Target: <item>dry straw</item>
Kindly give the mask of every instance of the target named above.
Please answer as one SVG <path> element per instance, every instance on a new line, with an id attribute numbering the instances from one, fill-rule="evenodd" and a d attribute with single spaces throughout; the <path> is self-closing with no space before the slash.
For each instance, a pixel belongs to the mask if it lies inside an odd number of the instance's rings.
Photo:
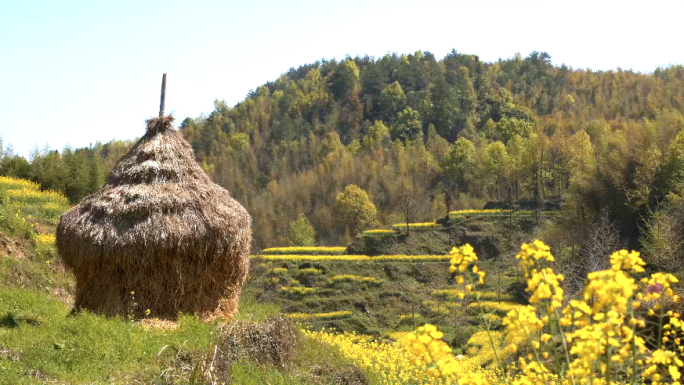
<path id="1" fill-rule="evenodd" d="M 62 215 L 57 232 L 57 247 L 66 265 L 73 270 L 77 280 L 76 309 L 85 309 L 108 315 L 123 315 L 146 316 L 173 319 L 179 312 L 196 314 L 205 319 L 233 316 L 236 312 L 239 295 L 248 272 L 251 237 L 251 218 L 245 209 L 224 189 L 213 183 L 196 162 L 191 146 L 173 126 L 173 116 L 163 116 L 147 120 L 147 132 L 115 166 L 105 186 Z"/>

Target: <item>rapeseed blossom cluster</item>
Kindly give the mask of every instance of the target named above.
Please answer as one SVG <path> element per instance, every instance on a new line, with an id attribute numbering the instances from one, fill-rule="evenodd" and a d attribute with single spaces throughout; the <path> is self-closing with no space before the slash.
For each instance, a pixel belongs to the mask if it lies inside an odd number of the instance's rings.
<path id="1" fill-rule="evenodd" d="M 456 373 L 458 369 L 450 347 L 442 340 L 443 334 L 434 325 L 426 324 L 417 328 L 415 332 L 407 335 L 405 339 L 405 345 L 407 349 L 415 355 L 414 362 L 415 366 L 423 366 L 427 368 L 426 373 L 432 382 L 438 379 L 443 379 Z"/>
<path id="2" fill-rule="evenodd" d="M 328 281 L 331 285 L 338 282 L 345 282 L 364 283 L 373 285 L 377 285 L 382 284 L 385 280 L 373 277 L 365 277 L 357 275 L 346 274 L 344 275 L 335 275 L 330 277 Z"/>
<path id="3" fill-rule="evenodd" d="M 640 288 L 631 274 L 643 273 L 645 264 L 638 252 L 622 250 L 610 255 L 611 269 L 589 273 L 580 299 L 571 300 L 563 310 L 559 311 L 563 303 L 562 275 L 554 273 L 552 269 L 541 265 L 554 261 L 548 246 L 537 240 L 530 244 L 523 244 L 517 258 L 525 272 L 528 292 L 532 293 L 530 300 L 531 305 L 511 311 L 503 321 L 508 333 L 522 331 L 534 336 L 531 345 L 532 351 L 526 359 L 521 356 L 518 369 L 523 376 L 515 380 L 513 384 L 547 384 L 557 381 L 572 383 L 600 383 L 613 384 L 646 381 L 657 383 L 667 377 L 678 385 L 680 361 L 670 358 L 682 353 L 660 348 L 662 342 L 668 340 L 659 335 L 656 341 L 658 349 L 649 353 L 645 340 L 638 332 L 645 327 L 645 320 L 639 318 L 636 311 L 641 305 L 641 301 L 658 301 L 664 296 L 678 300 L 670 286 L 678 280 L 670 274 L 657 273 L 642 280 L 645 286 Z M 671 319 L 680 319 L 676 313 L 669 312 Z M 659 302 L 652 307 L 656 310 L 663 308 Z M 516 350 L 516 346 L 512 343 L 509 350 Z M 655 314 L 651 308 L 648 314 Z"/>
<path id="4" fill-rule="evenodd" d="M 454 247 L 449 254 L 451 258 L 449 270 L 450 273 L 456 273 L 455 279 L 457 284 L 465 286 L 465 291 L 468 292 L 472 291 L 472 284 L 466 284 L 465 281 L 464 276 L 470 265 L 473 265 L 472 272 L 478 276 L 478 284 L 484 284 L 485 272 L 480 270 L 477 265 L 474 264 L 478 259 L 471 245 L 467 244 L 458 248 Z M 465 292 L 456 293 L 461 300 L 465 297 Z"/>

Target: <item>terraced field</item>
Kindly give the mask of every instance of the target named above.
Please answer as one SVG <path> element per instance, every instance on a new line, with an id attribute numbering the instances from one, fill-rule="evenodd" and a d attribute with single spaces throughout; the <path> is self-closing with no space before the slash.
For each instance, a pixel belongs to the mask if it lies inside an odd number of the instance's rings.
<path id="1" fill-rule="evenodd" d="M 480 301 L 471 295 L 462 300 L 457 296 L 463 287 L 457 286 L 448 270 L 450 257 L 446 255 L 381 255 L 375 256 L 339 254 L 331 255 L 322 254 L 327 248 L 308 248 L 309 253 L 287 254 L 283 253 L 291 248 L 272 248 L 265 254 L 253 256 L 250 280 L 246 290 L 259 300 L 277 305 L 288 317 L 315 331 L 327 329 L 394 340 L 403 332 L 408 332 L 425 323 L 437 325 L 445 334 L 445 339 L 462 352 L 479 348 L 483 323 L 481 308 L 490 313 L 488 321 L 496 331 L 501 329 L 501 318 L 510 310 L 520 305 L 508 290 L 519 279 L 520 273 L 514 268 L 502 268 L 492 261 L 482 261 L 480 265 L 488 271 L 488 284 L 478 289 Z"/>

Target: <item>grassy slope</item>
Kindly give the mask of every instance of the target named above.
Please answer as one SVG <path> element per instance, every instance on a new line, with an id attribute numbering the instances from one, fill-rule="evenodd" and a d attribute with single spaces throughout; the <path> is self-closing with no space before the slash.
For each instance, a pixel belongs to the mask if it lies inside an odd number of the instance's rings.
<path id="1" fill-rule="evenodd" d="M 191 316 L 181 316 L 177 331 L 145 330 L 140 323 L 120 318 L 109 318 L 87 313 L 70 315 L 74 283 L 73 277 L 59 264 L 52 236 L 60 214 L 67 207 L 66 200 L 54 194 L 38 193 L 38 186 L 26 182 L 2 178 L 0 182 L 0 297 L 0 384 L 40 384 L 53 381 L 69 384 L 90 384 L 163 383 L 162 371 L 180 370 L 172 349 L 166 348 L 160 357 L 157 356 L 164 346 L 181 347 L 193 357 L 204 351 L 218 331 L 218 324 L 206 324 Z M 314 383 L 310 368 L 325 368 L 329 373 L 316 373 L 321 378 L 349 369 L 350 365 L 337 351 L 314 341 L 304 340 L 288 368 L 284 369 L 247 360 L 232 363 L 230 370 L 234 383 L 247 384 L 263 384 L 265 379 L 272 384 L 305 384 Z M 258 321 L 279 311 L 275 306 L 258 302 L 247 295 L 242 299 L 238 319 Z"/>

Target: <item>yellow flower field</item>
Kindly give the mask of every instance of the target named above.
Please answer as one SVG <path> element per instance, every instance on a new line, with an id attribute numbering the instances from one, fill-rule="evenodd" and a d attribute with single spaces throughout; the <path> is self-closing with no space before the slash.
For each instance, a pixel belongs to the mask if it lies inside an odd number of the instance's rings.
<path id="1" fill-rule="evenodd" d="M 356 365 L 369 372 L 378 379 L 380 383 L 389 385 L 412 384 L 420 385 L 435 384 L 434 379 L 427 366 L 418 364 L 420 360 L 420 356 L 404 348 L 404 344 L 380 342 L 368 336 L 363 336 L 352 333 L 336 334 L 323 331 L 317 332 L 305 330 L 305 335 L 309 338 L 322 342 L 339 349 L 342 354 Z M 500 374 L 495 370 L 486 370 L 472 366 L 465 362 L 461 363 L 457 361 L 456 365 L 459 372 L 473 374 L 489 379 L 490 383 L 495 383 Z M 409 336 L 401 334 L 396 336 L 401 342 Z M 451 382 L 455 381 L 455 376 L 449 376 Z"/>
<path id="2" fill-rule="evenodd" d="M 350 317 L 353 313 L 350 311 L 334 311 L 336 312 L 318 313 L 311 314 L 309 313 L 288 313 L 284 314 L 285 317 L 297 321 L 303 321 L 312 319 L 327 320 L 338 319 Z"/>
<path id="3" fill-rule="evenodd" d="M 424 223 L 409 223 L 409 228 L 412 229 L 421 229 L 440 228 L 443 226 L 434 222 L 426 222 Z M 406 227 L 406 223 L 396 223 L 392 225 L 393 228 L 398 229 L 404 228 Z"/>
<path id="4" fill-rule="evenodd" d="M 512 210 L 500 209 L 468 209 L 464 210 L 460 210 L 448 212 L 450 216 L 500 216 L 508 214 L 512 212 Z M 513 213 L 516 215 L 528 216 L 535 215 L 537 211 L 531 210 L 518 210 Z M 553 215 L 557 212 L 551 211 L 541 211 L 542 215 Z"/>
<path id="5" fill-rule="evenodd" d="M 399 234 L 396 230 L 384 229 L 374 229 L 372 230 L 367 230 L 362 233 L 363 235 L 370 236 L 394 236 Z"/>
<path id="6" fill-rule="evenodd" d="M 34 190 L 39 190 L 40 186 L 36 183 L 32 182 L 28 180 L 9 177 L 4 176 L 0 176 L 0 186 L 9 190 L 29 189 Z"/>
<path id="7" fill-rule="evenodd" d="M 274 248 L 267 248 L 262 250 L 261 254 L 264 255 L 335 255 L 344 254 L 346 251 L 346 247 L 276 247 Z"/>
<path id="8" fill-rule="evenodd" d="M 383 255 L 377 256 L 355 255 L 253 255 L 252 259 L 272 261 L 299 261 L 322 262 L 348 261 L 359 262 L 449 262 L 450 255 Z"/>
<path id="9" fill-rule="evenodd" d="M 54 220 L 58 219 L 61 214 L 69 208 L 69 204 L 67 198 L 59 192 L 49 190 L 41 191 L 38 184 L 26 180 L 8 177 L 0 176 L 0 195 L 6 195 L 9 199 L 9 207 L 13 210 L 18 210 L 27 218 L 31 216 L 44 218 Z"/>

